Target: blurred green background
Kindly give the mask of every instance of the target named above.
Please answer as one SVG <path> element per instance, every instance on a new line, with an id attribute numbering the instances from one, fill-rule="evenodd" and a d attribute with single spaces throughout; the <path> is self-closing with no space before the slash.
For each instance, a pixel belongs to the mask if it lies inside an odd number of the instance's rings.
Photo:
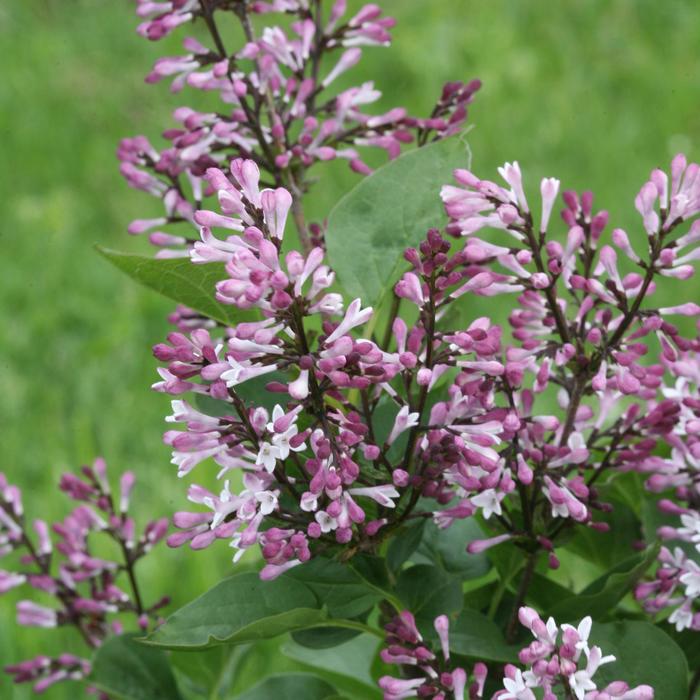
<path id="1" fill-rule="evenodd" d="M 49 519 L 65 513 L 55 485 L 61 472 L 101 454 L 117 469 L 134 468 L 140 479 L 136 511 L 144 518 L 168 514 L 184 505 L 184 484 L 178 481 L 161 438 L 168 399 L 149 390 L 156 370 L 149 348 L 167 333 L 166 316 L 172 304 L 130 282 L 93 252 L 93 243 L 134 251 L 147 251 L 146 241 L 129 238 L 124 230 L 132 218 L 160 215 L 159 203 L 127 187 L 118 174 L 114 150 L 120 137 L 142 132 L 154 138 L 170 123 L 169 113 L 182 103 L 197 106 L 198 93 L 169 94 L 165 85 L 146 86 L 142 78 L 159 55 L 179 53 L 183 32 L 153 45 L 135 35 L 136 20 L 130 0 L 10 0 L 0 4 L 0 46 L 4 64 L 0 81 L 0 193 L 1 272 L 0 427 L 1 469 L 24 489 L 27 511 Z M 598 204 L 611 210 L 613 224 L 639 230 L 632 200 L 651 167 L 665 164 L 680 149 L 697 160 L 700 137 L 700 6 L 695 0 L 569 0 L 386 0 L 382 5 L 399 20 L 392 49 L 368 49 L 354 81 L 373 79 L 384 92 L 383 106 L 403 105 L 414 113 L 427 114 L 444 80 L 479 76 L 485 83 L 471 110 L 473 168 L 487 178 L 502 161 L 518 158 L 535 193 L 539 176 L 556 174 L 566 187 L 594 189 Z M 228 551 L 223 547 L 199 554 L 164 549 L 143 570 L 156 593 L 170 592 L 179 605 L 204 590 L 229 569 Z M 55 653 L 64 641 L 61 633 L 19 630 L 13 625 L 15 595 L 7 595 L 0 605 L 0 660 L 3 665 L 39 653 Z M 343 168 L 333 167 L 321 179 L 310 204 L 320 218 L 355 178 Z M 0 698 L 29 698 L 29 688 L 15 689 L 1 677 Z M 72 688 L 58 687 L 45 695 L 56 700 L 73 696 Z"/>

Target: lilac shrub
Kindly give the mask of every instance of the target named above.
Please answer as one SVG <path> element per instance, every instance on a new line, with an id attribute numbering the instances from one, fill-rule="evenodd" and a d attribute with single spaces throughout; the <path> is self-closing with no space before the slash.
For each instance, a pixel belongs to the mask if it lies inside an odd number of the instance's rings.
<path id="1" fill-rule="evenodd" d="M 140 589 L 135 567 L 167 534 L 169 523 L 167 518 L 152 520 L 139 535 L 133 517 L 129 515 L 130 497 L 135 484 L 135 475 L 128 471 L 121 475 L 118 493 L 111 492 L 105 460 L 97 458 L 91 467 L 85 465 L 79 474 L 65 473 L 58 487 L 71 499 L 79 503 L 64 519 L 50 525 L 38 518 L 28 523 L 25 515 L 21 491 L 0 473 L 0 553 L 4 558 L 14 554 L 12 570 L 0 570 L 0 593 L 27 586 L 39 600 L 52 599 L 52 606 L 23 598 L 16 606 L 17 624 L 46 629 L 69 626 L 75 629 L 87 653 L 97 648 L 109 637 L 121 633 L 127 623 L 145 632 L 159 620 L 160 610 L 170 602 L 167 596 L 149 604 Z M 75 655 L 70 650 L 52 658 L 44 655 L 4 667 L 17 683 L 31 682 L 35 693 L 41 693 L 59 681 L 87 679 L 91 669 L 90 659 Z M 107 559 L 101 554 L 99 540 L 111 540 L 119 555 Z M 89 686 L 89 690 L 104 699 L 109 696 Z"/>
<path id="2" fill-rule="evenodd" d="M 207 34 L 209 45 L 185 38 L 186 55 L 159 59 L 146 80 L 211 92 L 223 104 L 217 111 L 179 107 L 162 152 L 142 136 L 122 141 L 118 153 L 127 183 L 162 199 L 165 216 L 131 222 L 130 233 L 149 233 L 157 257 L 105 255 L 129 274 L 179 303 L 169 318 L 175 328 L 152 352 L 161 364 L 154 389 L 171 397 L 165 441 L 191 506 L 173 513 L 169 547 L 201 550 L 224 542 L 235 565 L 233 574 L 158 624 L 159 603 L 145 608 L 132 567 L 168 529 L 165 520 L 152 523 L 138 540 L 125 510 L 133 477 L 123 476 L 120 503 L 111 497 L 101 462 L 61 486 L 82 504 L 58 530 L 67 564 L 51 575 L 45 526 L 38 526 L 39 547 L 30 544 L 14 488 L 4 485 L 3 523 L 9 548 L 25 547 L 38 575 L 20 569 L 0 575 L 3 590 L 26 582 L 58 597 L 59 610 L 20 602 L 19 622 L 44 626 L 74 624 L 92 648 L 117 631 L 108 615 L 131 612 L 149 636 L 123 643 L 149 656 L 154 698 L 225 697 L 247 670 L 235 652 L 208 653 L 208 648 L 244 644 L 266 661 L 266 676 L 239 698 L 276 697 L 281 684 L 301 697 L 541 700 L 692 700 L 700 683 L 698 645 L 688 635 L 700 630 L 700 341 L 696 301 L 681 297 L 671 305 L 656 302 L 657 287 L 683 288 L 700 256 L 700 167 L 678 154 L 667 171 L 654 168 L 633 203 L 639 216 L 625 232 L 606 211 L 596 211 L 592 192 L 562 191 L 555 177 L 527 184 L 516 161 L 499 168 L 499 182 L 483 179 L 471 165 L 461 136 L 477 82 L 447 84 L 429 118 L 413 118 L 397 106 L 380 115 L 364 111 L 380 97 L 372 82 L 344 88 L 363 46 L 388 46 L 394 22 L 374 3 L 349 11 L 344 0 L 174 0 L 167 2 L 138 1 L 139 33 L 154 41 L 195 20 Z M 322 162 L 341 158 L 365 178 L 331 211 L 324 225 L 307 223 L 303 206 Z M 139 700 L 143 664 L 105 662 L 98 649 L 89 682 L 112 696 Z M 88 675 L 90 661 L 66 656 L 11 667 L 18 680 L 38 680 L 37 690 L 58 679 Z M 96 559 L 87 551 L 87 531 L 111 535 L 124 555 L 123 563 Z M 268 641 L 289 633 L 280 653 L 304 660 L 297 674 L 278 676 Z M 201 663 L 219 678 L 211 688 L 171 650 L 210 654 Z M 373 173 L 371 149 L 386 151 L 390 162 Z M 131 595 L 115 587 L 119 573 L 127 576 Z M 199 566 L 183 549 L 182 565 Z M 339 647 L 325 666 L 322 653 Z M 375 294 L 377 272 L 385 289 Z"/>
<path id="3" fill-rule="evenodd" d="M 215 287 L 216 300 L 244 311 L 259 309 L 259 319 L 220 329 L 175 333 L 154 352 L 166 364 L 156 390 L 208 398 L 220 407 L 213 416 L 178 398 L 168 419 L 186 428 L 164 434 L 180 476 L 212 457 L 224 486 L 219 494 L 192 485 L 188 499 L 208 510 L 175 514 L 180 531 L 168 543 L 202 549 L 218 539 L 228 539 L 236 560 L 256 542 L 265 561 L 260 577 L 269 581 L 318 554 L 350 559 L 359 552 L 374 553 L 411 519 L 430 518 L 443 530 L 476 515 L 492 533 L 464 544 L 473 555 L 508 541 L 522 552 L 526 563 L 505 638 L 515 639 L 517 616 L 542 554 L 554 570 L 561 565 L 556 551 L 577 528 L 607 532 L 611 506 L 602 499 L 596 482 L 630 472 L 643 474 L 652 493 L 675 487 L 677 502 L 660 501 L 661 509 L 682 515 L 682 529 L 661 528 L 660 535 L 697 543 L 697 513 L 681 503 L 695 501 L 695 436 L 698 430 L 696 337 L 685 338 L 669 317 L 700 315 L 700 307 L 692 301 L 662 308 L 649 303 L 660 278 L 688 279 L 697 250 L 700 185 L 695 183 L 698 166 L 676 157 L 670 175 L 655 169 L 635 201 L 646 237 L 641 243 L 618 228 L 606 235 L 608 213 L 593 211 L 591 193 L 564 192 L 562 218 L 567 230 L 564 246 L 550 234 L 550 221 L 560 182 L 549 177 L 541 182 L 541 216 L 535 224 L 517 163 L 499 169 L 507 188 L 460 169 L 441 193 L 449 219 L 445 235 L 432 228 L 419 246 L 403 254 L 410 268 L 394 286 L 394 303 L 383 334 L 372 334 L 375 310 L 330 290 L 335 280 L 320 248 L 282 253 L 283 232 L 293 196 L 283 188 L 260 190 L 260 172 L 253 161 L 234 160 L 229 175 L 218 169 L 207 170 L 206 180 L 218 193 L 221 212 L 200 212 L 201 239 L 190 252 L 193 265 L 224 262 L 226 275 Z M 605 659 L 594 646 L 579 669 L 581 646 L 576 654 L 561 652 L 555 660 L 532 658 L 536 671 L 507 670 L 505 697 L 531 698 L 533 683 L 549 692 L 559 678 L 575 697 L 652 697 L 647 684 L 633 691 L 619 681 L 599 692 L 590 678 Z M 641 583 L 636 590 L 649 612 L 680 604 L 670 618 L 678 630 L 698 625 L 692 607 L 698 594 L 697 563 L 663 549 L 656 583 Z M 518 301 L 509 318 L 512 338 L 504 342 L 502 329 L 485 316 L 456 328 L 446 325 L 450 308 L 468 296 L 510 296 Z M 271 412 L 245 399 L 245 384 L 262 379 L 277 403 Z M 385 698 L 404 697 L 421 685 L 413 678 L 384 682 Z M 377 436 L 377 407 L 388 407 L 392 427 Z M 444 678 L 429 692 L 460 695 Z M 496 231 L 489 241 L 475 235 L 487 227 Z M 235 471 L 244 490 L 231 491 Z M 617 258 L 627 258 L 633 271 L 626 272 Z M 669 458 L 659 454 L 668 443 L 673 447 Z M 685 595 L 673 597 L 674 588 L 685 586 Z M 217 237 L 209 225 L 228 232 Z"/>

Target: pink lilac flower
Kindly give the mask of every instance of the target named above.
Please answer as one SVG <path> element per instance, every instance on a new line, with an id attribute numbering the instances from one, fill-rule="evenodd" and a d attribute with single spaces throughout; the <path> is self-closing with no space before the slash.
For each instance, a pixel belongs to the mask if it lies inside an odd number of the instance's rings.
<path id="1" fill-rule="evenodd" d="M 576 627 L 566 624 L 559 627 L 552 617 L 545 623 L 532 608 L 520 607 L 518 620 L 531 632 L 535 640 L 518 653 L 523 668 L 510 664 L 505 665 L 501 689 L 489 696 L 493 700 L 534 700 L 541 697 L 547 700 L 555 700 L 561 691 L 578 700 L 652 700 L 655 691 L 645 684 L 632 688 L 623 681 L 614 681 L 599 689 L 594 677 L 600 667 L 616 660 L 613 655 L 604 655 L 599 646 L 589 644 L 592 622 L 590 617 L 584 618 Z M 474 700 L 484 697 L 484 688 L 488 671 L 486 664 L 477 662 L 469 675 L 463 668 L 450 665 L 449 619 L 444 614 L 434 620 L 440 652 L 424 639 L 410 611 L 402 611 L 386 626 L 387 638 L 380 655 L 384 663 L 397 665 L 404 669 L 404 677 L 383 676 L 378 682 L 386 700 L 420 697 L 441 700 Z"/>
<path id="2" fill-rule="evenodd" d="M 519 652 L 520 663 L 528 667 L 525 671 L 511 664 L 506 665 L 502 689 L 492 697 L 501 700 L 534 700 L 537 696 L 533 689 L 542 689 L 546 700 L 555 700 L 558 688 L 580 700 L 600 700 L 623 697 L 627 700 L 643 700 L 654 698 L 654 690 L 649 686 L 644 685 L 632 688 L 622 681 L 613 681 L 600 690 L 593 677 L 602 665 L 615 661 L 615 656 L 604 655 L 600 647 L 588 644 L 593 620 L 589 617 L 584 618 L 577 627 L 566 624 L 559 627 L 551 616 L 545 623 L 533 608 L 521 607 L 519 611 L 519 619 L 522 625 L 530 630 L 535 640 Z"/>
<path id="3" fill-rule="evenodd" d="M 673 160 L 670 180 L 661 170 L 654 170 L 635 201 L 646 231 L 642 241 L 633 241 L 624 231 L 615 228 L 607 245 L 603 238 L 609 217 L 607 212 L 594 213 L 592 193 L 564 192 L 563 220 L 568 230 L 564 246 L 550 236 L 551 213 L 561 183 L 552 177 L 541 181 L 541 217 L 531 212 L 519 163 L 506 164 L 499 171 L 507 186 L 484 180 L 466 170 L 455 170 L 456 185 L 446 185 L 441 193 L 450 222 L 447 231 L 466 243 L 449 261 L 450 276 L 438 277 L 441 291 L 457 285 L 448 297 L 517 293 L 519 304 L 510 317 L 513 342 L 502 349 L 495 344 L 491 362 L 450 361 L 451 365 L 492 375 L 491 386 L 478 377 L 449 387 L 450 403 L 436 404 L 429 424 L 445 427 L 425 437 L 432 467 L 448 483 L 431 487 L 442 496 L 454 488 L 464 518 L 478 510 L 489 522 L 496 521 L 512 536 L 523 538 L 539 548 L 542 536 L 550 543 L 568 520 L 604 530 L 607 526 L 594 520 L 594 511 L 610 509 L 598 500 L 594 483 L 603 469 L 634 470 L 652 474 L 647 487 L 657 491 L 674 487 L 680 497 L 694 480 L 696 432 L 700 427 L 694 395 L 698 371 L 693 367 L 698 340 L 684 338 L 667 319 L 673 315 L 696 316 L 700 311 L 693 303 L 657 308 L 648 306 L 658 275 L 688 278 L 697 251 L 700 182 L 696 183 L 697 166 L 680 156 Z M 426 309 L 426 286 L 434 272 L 432 264 L 422 271 L 419 252 L 413 250 L 408 257 L 415 270 L 405 274 L 395 292 L 421 309 Z M 551 525 L 544 531 L 534 531 L 525 495 L 535 490 L 543 496 Z M 555 394 L 563 416 L 538 415 L 538 398 Z M 522 529 L 504 513 L 502 504 L 515 497 L 526 520 Z M 446 338 L 462 348 L 473 348 L 475 336 L 460 332 Z M 674 452 L 668 461 L 653 454 L 660 441 L 671 443 Z M 619 265 L 618 252 L 640 271 L 625 273 Z M 450 525 L 449 509 L 435 513 L 439 524 Z M 438 446 L 449 456 L 451 466 L 440 467 Z M 648 359 L 652 346 L 661 352 L 657 364 Z M 674 389 L 664 386 L 669 373 L 678 378 Z M 465 265 L 464 277 L 454 273 L 455 262 Z M 620 400 L 632 399 L 620 416 Z M 688 233 L 679 230 L 688 219 L 692 221 Z M 505 540 L 499 535 L 486 541 L 496 544 Z M 493 425 L 491 430 L 477 429 L 478 424 Z M 690 251 L 678 257 L 677 250 L 689 247 Z M 476 424 L 466 431 L 462 421 Z M 454 461 L 455 449 L 464 461 Z"/>
<path id="4" fill-rule="evenodd" d="M 168 520 L 162 519 L 149 522 L 141 534 L 137 535 L 134 520 L 129 514 L 129 503 L 135 480 L 131 471 L 122 475 L 118 494 L 112 494 L 104 460 L 98 458 L 91 467 L 83 466 L 80 476 L 68 473 L 61 478 L 60 487 L 69 497 L 80 502 L 64 519 L 49 526 L 43 520 L 26 521 L 19 488 L 8 483 L 4 475 L 0 473 L 0 557 L 15 552 L 22 552 L 17 571 L 0 570 L 0 594 L 22 585 L 40 593 L 43 601 L 47 595 L 55 599 L 52 607 L 27 598 L 17 603 L 17 624 L 48 629 L 69 625 L 75 628 L 89 649 L 98 647 L 106 637 L 121 630 L 123 615 L 132 615 L 139 628 L 143 629 L 160 620 L 158 611 L 169 602 L 165 597 L 149 606 L 144 604 L 133 567 L 167 534 Z M 90 672 L 90 661 L 67 653 L 54 658 L 43 656 L 5 667 L 5 671 L 13 676 L 16 683 L 32 682 L 34 691 L 40 693 L 59 681 L 86 679 Z M 120 558 L 116 560 L 102 558 L 94 553 L 94 537 L 113 540 L 120 552 Z M 106 696 L 95 691 L 104 700 Z"/>
<path id="5" fill-rule="evenodd" d="M 143 135 L 123 140 L 118 150 L 122 174 L 130 185 L 163 200 L 164 215 L 133 221 L 128 230 L 134 234 L 148 233 L 151 243 L 159 248 L 159 257 L 185 256 L 195 239 L 186 227 L 178 226 L 176 234 L 165 231 L 174 225 L 192 223 L 192 214 L 212 191 L 202 179 L 208 167 L 228 167 L 235 158 L 253 159 L 271 184 L 288 188 L 298 197 L 311 186 L 306 171 L 317 163 L 344 158 L 353 170 L 363 175 L 372 171 L 363 158 L 368 149 L 381 149 L 394 159 L 405 144 L 417 140 L 419 145 L 460 132 L 467 115 L 467 107 L 481 83 L 448 82 L 428 119 L 411 118 L 402 107 L 394 107 L 381 114 L 368 114 L 365 110 L 382 96 L 371 81 L 337 92 L 337 79 L 359 63 L 364 46 L 389 46 L 394 19 L 384 16 L 379 5 L 369 4 L 347 18 L 345 0 L 337 0 L 327 12 L 324 5 L 293 2 L 237 3 L 232 7 L 191 0 L 156 2 L 140 0 L 136 13 L 145 20 L 137 30 L 152 41 L 165 37 L 180 25 L 202 20 L 210 34 L 210 47 L 189 36 L 183 42 L 186 54 L 159 58 L 145 80 L 151 83 L 169 79 L 174 93 L 187 87 L 216 93 L 223 104 L 221 109 L 205 113 L 183 106 L 174 111 L 177 126 L 163 133 L 170 146 L 159 151 Z M 245 35 L 245 45 L 232 49 L 226 45 L 216 21 L 228 11 L 239 21 Z M 279 13 L 295 18 L 285 29 L 275 24 L 256 31 L 251 14 L 273 15 Z M 312 225 L 300 224 L 301 241 L 308 249 L 314 236 Z"/>
<path id="6" fill-rule="evenodd" d="M 413 615 L 408 611 L 403 611 L 396 616 L 385 627 L 387 634 L 384 648 L 380 652 L 381 659 L 387 664 L 393 664 L 415 671 L 408 674 L 408 678 L 395 677 L 387 675 L 380 678 L 378 683 L 383 693 L 384 700 L 398 700 L 416 697 L 438 700 L 454 699 L 459 700 L 483 698 L 484 687 L 487 673 L 486 667 L 482 662 L 474 665 L 471 675 L 471 684 L 464 668 L 450 666 L 449 619 L 444 615 L 438 616 L 434 622 L 434 628 L 439 640 L 441 656 L 435 653 L 424 639 L 417 627 Z"/>
<path id="7" fill-rule="evenodd" d="M 186 431 L 167 431 L 164 441 L 173 447 L 173 462 L 183 477 L 201 463 L 213 458 L 225 483 L 218 495 L 195 485 L 189 489 L 189 500 L 209 509 L 211 514 L 177 513 L 173 522 L 183 530 L 168 539 L 174 547 L 188 541 L 196 550 L 218 539 L 228 539 L 237 559 L 252 545 L 259 545 L 266 563 L 261 575 L 269 579 L 309 559 L 313 540 L 346 544 L 364 535 L 365 522 L 380 509 L 394 509 L 400 494 L 390 473 L 370 479 L 363 475 L 360 464 L 383 449 L 371 440 L 366 418 L 351 408 L 333 407 L 327 401 L 348 390 L 379 392 L 400 371 L 397 355 L 383 351 L 372 341 L 353 338 L 353 333 L 367 324 L 373 313 L 356 299 L 345 308 L 342 296 L 327 291 L 334 280 L 321 248 L 313 248 L 305 257 L 296 251 L 281 254 L 286 218 L 293 201 L 285 189 L 260 188 L 260 172 L 253 160 L 232 162 L 230 179 L 219 169 L 210 169 L 205 177 L 217 191 L 223 214 L 199 210 L 194 217 L 201 226 L 201 241 L 191 249 L 193 264 L 224 261 L 228 278 L 217 284 L 217 298 L 223 303 L 261 311 L 261 320 L 241 323 L 226 330 L 226 338 L 213 339 L 208 329 L 197 329 L 189 335 L 171 334 L 168 344 L 157 345 L 153 352 L 168 365 L 155 389 L 177 395 L 187 392 L 206 395 L 228 406 L 226 414 L 212 417 L 183 400 L 174 400 L 171 422 L 185 424 Z M 281 398 L 271 413 L 264 407 L 247 405 L 241 394 L 250 380 L 274 378 L 266 387 Z M 414 429 L 418 417 L 399 405 L 394 429 L 382 448 L 386 451 L 401 433 Z M 312 316 L 321 316 L 321 332 L 312 346 L 305 325 Z M 231 469 L 243 470 L 243 491 L 232 494 L 228 474 Z M 311 425 L 302 430 L 297 423 L 301 415 L 311 415 Z M 209 226 L 234 232 L 223 239 L 215 236 Z"/>

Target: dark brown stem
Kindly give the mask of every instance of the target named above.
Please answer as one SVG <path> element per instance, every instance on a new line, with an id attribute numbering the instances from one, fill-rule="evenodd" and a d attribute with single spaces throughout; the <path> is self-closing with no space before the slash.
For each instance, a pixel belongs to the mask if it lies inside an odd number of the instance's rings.
<path id="1" fill-rule="evenodd" d="M 203 11 L 203 17 L 217 49 L 219 52 L 222 59 L 228 55 L 223 43 L 222 39 L 215 22 L 213 19 L 213 12 L 208 0 L 199 0 Z"/>
<path id="2" fill-rule="evenodd" d="M 124 540 L 120 538 L 119 541 L 123 554 L 125 563 L 125 568 L 133 594 L 136 607 L 136 612 L 140 617 L 144 612 L 144 608 L 139 588 L 134 569 L 135 561 L 131 554 L 131 553 Z"/>
<path id="3" fill-rule="evenodd" d="M 424 310 L 426 317 L 426 356 L 425 367 L 432 369 L 434 363 L 433 358 L 433 346 L 435 339 L 435 317 L 436 309 L 434 297 L 436 292 L 435 287 L 435 274 L 433 273 L 428 281 L 429 295 L 427 306 Z M 403 461 L 403 467 L 410 475 L 412 472 L 412 465 L 414 457 L 416 443 L 420 433 L 420 429 L 427 400 L 428 386 L 424 385 L 420 389 L 418 401 L 415 410 L 418 414 L 418 424 L 410 430 Z M 420 497 L 422 491 L 418 488 L 413 488 L 410 499 L 401 515 L 395 522 L 392 529 L 400 525 L 412 512 Z M 409 406 L 411 402 L 410 392 L 408 392 Z"/>
<path id="4" fill-rule="evenodd" d="M 609 340 L 607 344 L 607 349 L 614 349 L 622 337 L 636 317 L 639 310 L 648 290 L 649 286 L 653 279 L 654 273 L 653 265 L 655 261 L 652 261 L 647 271 L 640 291 L 636 297 L 634 303 L 625 316 L 613 335 Z"/>
<path id="5" fill-rule="evenodd" d="M 560 445 L 565 445 L 574 428 L 576 416 L 588 382 L 588 373 L 584 371 L 575 378 L 573 388 L 567 409 L 566 421 L 560 439 Z"/>
<path id="6" fill-rule="evenodd" d="M 666 215 L 662 213 L 662 218 L 658 233 L 654 238 L 651 244 L 650 260 L 646 272 L 641 288 L 632 305 L 613 335 L 606 344 L 606 351 L 616 348 L 615 347 L 636 317 L 650 285 L 656 272 L 655 265 L 664 246 L 664 241 L 680 222 L 680 219 L 672 223 L 667 230 L 664 230 Z"/>
<path id="7" fill-rule="evenodd" d="M 316 416 L 320 422 L 324 435 L 329 441 L 332 455 L 336 466 L 339 468 L 341 463 L 340 454 L 331 426 L 328 420 L 323 392 L 315 376 L 314 372 L 309 372 L 309 391 Z M 293 323 L 292 328 L 297 338 L 299 350 L 303 355 L 308 355 L 310 351 L 303 320 L 303 313 L 299 308 L 295 308 L 293 315 Z"/>
<path id="8" fill-rule="evenodd" d="M 554 318 L 558 332 L 563 342 L 568 343 L 571 341 L 570 335 L 567 323 L 560 306 L 558 305 L 555 289 L 556 281 L 553 281 L 544 291 L 550 311 Z M 538 272 L 550 275 L 547 271 L 542 258 L 541 251 L 533 230 L 531 216 L 527 213 L 526 220 L 526 224 L 523 230 L 528 240 L 528 244 L 533 254 L 533 258 Z"/>

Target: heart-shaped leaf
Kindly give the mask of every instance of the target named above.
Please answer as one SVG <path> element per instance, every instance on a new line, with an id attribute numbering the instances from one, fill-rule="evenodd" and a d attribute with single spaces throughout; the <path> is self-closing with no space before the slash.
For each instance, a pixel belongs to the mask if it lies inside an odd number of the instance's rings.
<path id="1" fill-rule="evenodd" d="M 452 137 L 409 152 L 385 165 L 364 179 L 342 198 L 330 213 L 325 238 L 329 261 L 344 289 L 351 295 L 361 297 L 366 305 L 377 305 L 385 292 L 395 280 L 404 264 L 402 255 L 405 248 L 417 245 L 424 237 L 429 228 L 442 226 L 446 219 L 440 197 L 441 185 L 451 182 L 453 169 L 469 167 L 470 155 L 468 147 L 460 137 Z"/>
<path id="2" fill-rule="evenodd" d="M 160 650 L 146 647 L 134 639 L 134 635 L 121 635 L 109 639 L 96 651 L 92 664 L 90 683 L 106 693 L 115 700 L 180 700 L 181 696 L 166 654 Z"/>
<path id="3" fill-rule="evenodd" d="M 600 689 L 614 680 L 623 680 L 631 686 L 646 684 L 655 690 L 655 698 L 667 700 L 685 700 L 688 696 L 688 665 L 681 649 L 673 640 L 658 627 L 646 622 L 638 621 L 623 621 L 611 623 L 592 625 L 591 642 L 600 646 L 604 654 L 613 654 L 616 658 L 615 662 L 601 666 L 594 678 Z"/>
<path id="4" fill-rule="evenodd" d="M 121 252 L 97 246 L 98 252 L 116 267 L 140 283 L 179 303 L 191 308 L 224 325 L 231 325 L 235 322 L 257 318 L 257 311 L 253 310 L 242 311 L 235 307 L 222 304 L 215 299 L 215 286 L 217 282 L 227 278 L 223 263 L 193 264 L 189 258 L 170 258 L 160 259 Z"/>
<path id="5" fill-rule="evenodd" d="M 322 608 L 315 594 L 307 585 L 285 574 L 273 581 L 261 581 L 256 573 L 248 572 L 224 580 L 202 595 L 170 616 L 167 621 L 147 638 L 146 644 L 172 649 L 201 649 L 222 644 L 234 644 L 269 638 L 288 632 L 324 623 L 328 618 L 327 611 Z"/>

